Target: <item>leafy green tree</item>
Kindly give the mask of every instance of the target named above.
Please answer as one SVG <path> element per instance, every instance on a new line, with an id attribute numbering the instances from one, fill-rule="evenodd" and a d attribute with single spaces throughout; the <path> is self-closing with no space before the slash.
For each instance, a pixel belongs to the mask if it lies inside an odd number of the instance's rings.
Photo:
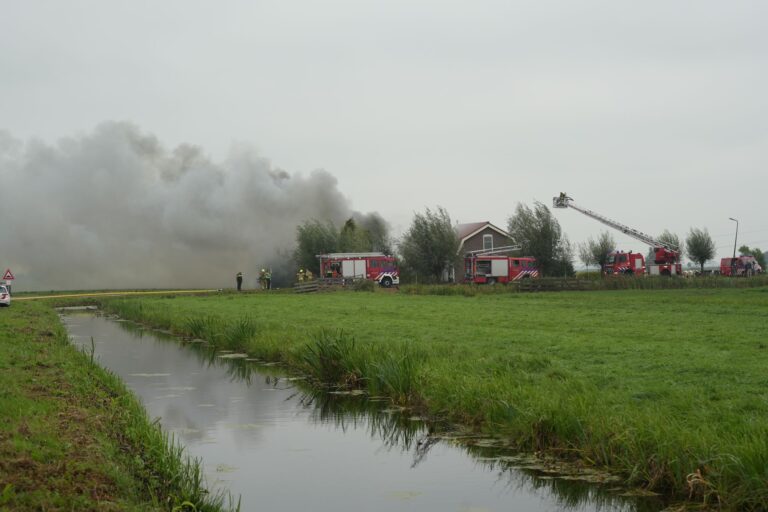
<path id="1" fill-rule="evenodd" d="M 687 253 L 690 259 L 700 265 L 700 269 L 703 275 L 705 261 L 712 259 L 715 255 L 715 245 L 707 229 L 703 229 L 691 228 L 690 232 L 685 243 Z"/>
<path id="2" fill-rule="evenodd" d="M 391 253 L 389 246 L 389 228 L 387 223 L 376 213 L 368 215 L 348 218 L 338 231 L 331 221 L 309 220 L 297 227 L 296 239 L 297 243 L 293 256 L 296 265 L 310 270 L 315 274 L 319 273 L 319 265 L 318 254 L 340 252 L 366 252 L 379 251 L 387 253 Z"/>
<path id="3" fill-rule="evenodd" d="M 751 248 L 745 245 L 738 248 L 741 255 L 750 255 L 754 256 L 757 261 L 764 271 L 766 271 L 766 264 L 765 253 L 760 249 L 756 247 L 755 248 Z"/>
<path id="4" fill-rule="evenodd" d="M 338 252 L 368 252 L 371 248 L 371 241 L 368 231 L 358 226 L 353 218 L 349 218 L 341 229 L 338 239 Z"/>
<path id="5" fill-rule="evenodd" d="M 425 280 L 436 282 L 440 280 L 453 262 L 457 252 L 459 243 L 458 237 L 453 228 L 449 214 L 444 208 L 438 207 L 435 213 L 427 208 L 424 214 L 416 213 L 413 222 L 403 237 L 400 244 L 400 251 L 403 261 L 403 265 L 407 267 Z"/>
<path id="6" fill-rule="evenodd" d="M 357 220 L 358 226 L 364 228 L 367 232 L 370 243 L 370 250 L 375 251 L 382 252 L 386 254 L 392 254 L 392 242 L 389 233 L 389 225 L 381 216 L 376 213 L 372 213 L 367 215 L 359 217 Z"/>
<path id="7" fill-rule="evenodd" d="M 678 235 L 672 233 L 666 229 L 657 238 L 659 241 L 669 245 L 676 249 L 680 254 L 681 259 L 684 253 L 684 248 Z"/>
<path id="8" fill-rule="evenodd" d="M 684 252 L 684 248 L 678 236 L 665 229 L 662 234 L 656 237 L 657 240 L 674 248 L 679 252 L 680 259 L 682 259 Z M 654 247 L 649 247 L 646 257 L 646 263 L 649 264 L 655 262 L 656 255 Z"/>
<path id="9" fill-rule="evenodd" d="M 590 237 L 587 241 L 579 245 L 579 256 L 581 260 L 586 265 L 594 264 L 600 267 L 602 273 L 609 254 L 615 250 L 616 244 L 614 239 L 609 232 L 605 231 L 600 234 L 596 240 Z"/>
<path id="10" fill-rule="evenodd" d="M 319 274 L 319 261 L 316 255 L 331 252 L 337 251 L 339 240 L 339 234 L 333 224 L 329 221 L 323 223 L 317 220 L 305 221 L 305 223 L 297 227 L 297 246 L 294 252 L 294 259 L 297 265 L 309 269 L 315 274 Z"/>
<path id="11" fill-rule="evenodd" d="M 552 215 L 548 207 L 539 202 L 535 202 L 533 209 L 521 203 L 517 204 L 514 214 L 508 219 L 508 231 L 514 241 L 522 246 L 522 254 L 535 257 L 541 274 L 547 276 L 573 275 L 573 251 L 570 243 L 564 235 L 558 222 Z"/>

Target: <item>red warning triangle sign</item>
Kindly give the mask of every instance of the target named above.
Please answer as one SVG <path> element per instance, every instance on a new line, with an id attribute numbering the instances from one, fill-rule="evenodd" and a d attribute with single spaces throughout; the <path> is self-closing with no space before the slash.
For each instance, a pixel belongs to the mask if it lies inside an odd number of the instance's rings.
<path id="1" fill-rule="evenodd" d="M 6 269 L 4 274 L 2 278 L 4 280 L 13 280 L 15 279 L 10 269 Z"/>

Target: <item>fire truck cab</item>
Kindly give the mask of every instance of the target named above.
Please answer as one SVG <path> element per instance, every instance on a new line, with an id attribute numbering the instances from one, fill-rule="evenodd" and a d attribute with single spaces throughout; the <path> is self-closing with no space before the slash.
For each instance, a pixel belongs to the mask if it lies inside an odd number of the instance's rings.
<path id="1" fill-rule="evenodd" d="M 387 288 L 399 284 L 399 271 L 394 257 L 380 252 L 369 252 L 367 253 L 334 253 L 317 255 L 320 261 L 320 277 L 328 279 L 340 279 L 347 283 L 362 279 L 372 280 Z"/>
<path id="2" fill-rule="evenodd" d="M 609 254 L 604 267 L 604 273 L 607 275 L 644 275 L 646 271 L 645 260 L 644 256 L 640 253 L 626 252 L 621 251 Z"/>

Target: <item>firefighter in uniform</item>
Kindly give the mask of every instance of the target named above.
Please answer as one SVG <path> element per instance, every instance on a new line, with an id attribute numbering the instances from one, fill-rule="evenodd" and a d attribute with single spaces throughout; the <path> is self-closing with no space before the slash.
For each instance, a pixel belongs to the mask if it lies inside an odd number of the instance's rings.
<path id="1" fill-rule="evenodd" d="M 267 269 L 266 273 L 265 271 L 265 276 L 266 288 L 267 290 L 271 290 L 271 269 Z"/>
<path id="2" fill-rule="evenodd" d="M 237 290 L 240 291 L 241 291 L 243 279 L 243 274 L 242 272 L 238 272 L 236 275 L 236 280 Z"/>
<path id="3" fill-rule="evenodd" d="M 261 289 L 266 289 L 266 272 L 264 268 L 263 267 L 260 271 L 259 276 L 259 284 Z"/>
<path id="4" fill-rule="evenodd" d="M 300 268 L 297 273 L 297 282 L 302 283 L 300 282 L 304 282 L 305 278 L 305 272 L 303 267 L 300 267 Z"/>

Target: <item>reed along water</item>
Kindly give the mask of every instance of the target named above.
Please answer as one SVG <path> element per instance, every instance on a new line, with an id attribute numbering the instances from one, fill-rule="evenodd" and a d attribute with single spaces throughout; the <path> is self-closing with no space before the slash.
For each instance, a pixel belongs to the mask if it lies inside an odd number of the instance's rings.
<path id="1" fill-rule="evenodd" d="M 90 354 L 92 348 L 99 363 L 121 377 L 143 403 L 151 418 L 158 418 L 164 430 L 173 433 L 190 455 L 202 459 L 207 481 L 240 497 L 242 511 L 417 511 L 422 512 L 559 511 L 644 512 L 664 508 L 655 500 L 623 496 L 618 482 L 585 483 L 591 476 L 552 477 L 530 458 L 496 448 L 492 440 L 479 440 L 449 433 L 437 435 L 435 429 L 406 411 L 389 409 L 386 402 L 314 391 L 275 367 L 256 361 L 239 358 L 237 354 L 217 353 L 202 343 L 191 343 L 130 323 L 86 313 L 68 314 L 61 316 L 74 343 Z"/>

